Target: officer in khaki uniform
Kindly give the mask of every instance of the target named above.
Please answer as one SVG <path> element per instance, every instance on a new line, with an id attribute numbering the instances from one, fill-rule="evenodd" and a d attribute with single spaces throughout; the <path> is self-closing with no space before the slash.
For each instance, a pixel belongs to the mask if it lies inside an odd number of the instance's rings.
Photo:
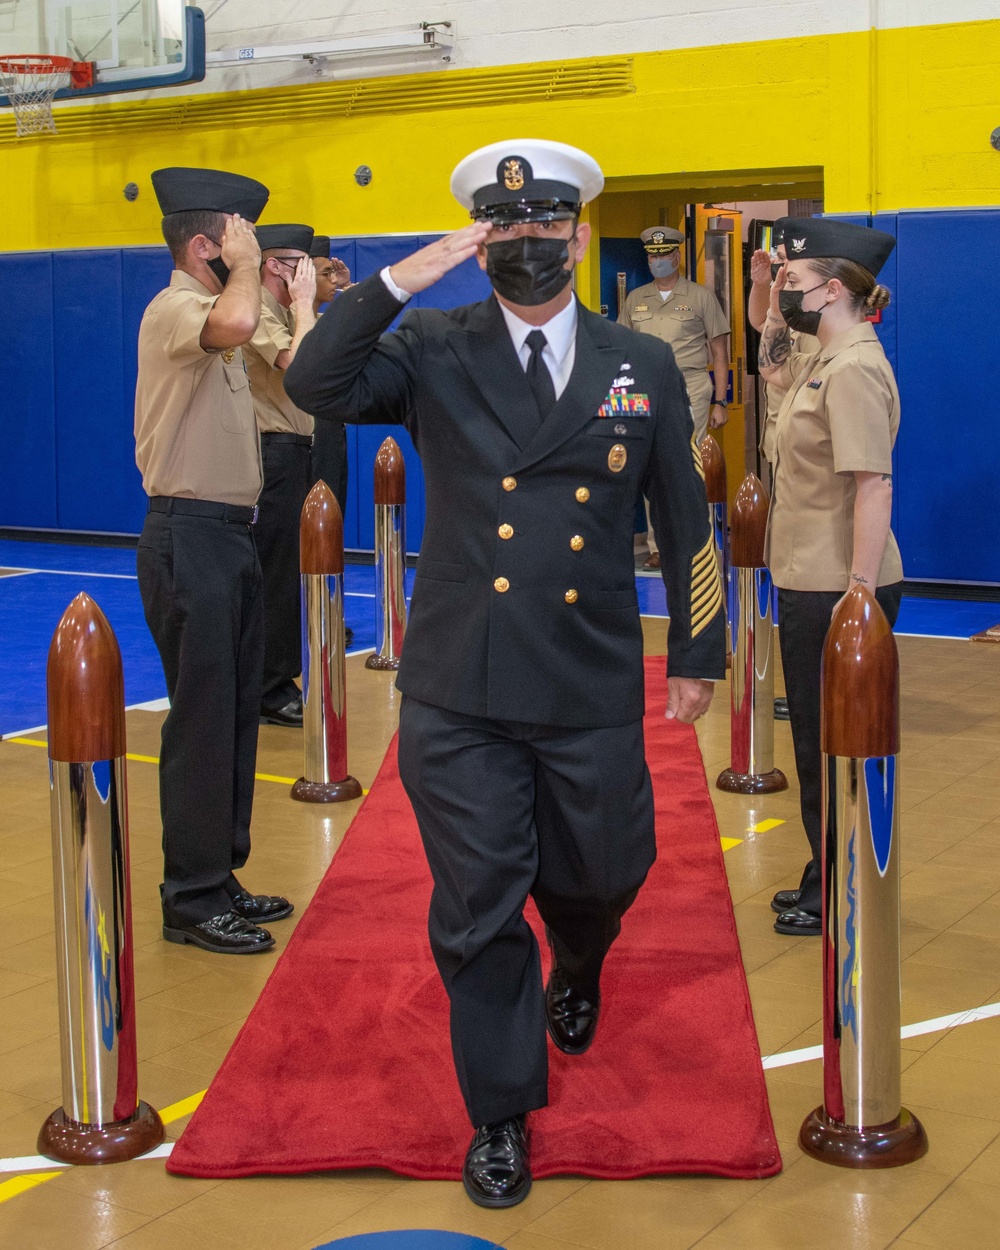
<path id="1" fill-rule="evenodd" d="M 264 673 L 260 712 L 262 723 L 302 726 L 302 696 L 294 680 L 301 670 L 300 586 L 299 579 L 299 527 L 301 510 L 310 486 L 314 418 L 294 405 L 284 390 L 284 374 L 304 336 L 314 326 L 315 270 L 309 254 L 313 239 L 312 227 L 296 224 L 260 225 L 256 236 L 261 249 L 261 314 L 258 327 L 244 351 L 261 445 L 263 480 L 255 538 L 263 575 L 265 628 Z"/>
<path id="2" fill-rule="evenodd" d="M 152 181 L 163 215 L 163 232 L 176 266 L 169 286 L 148 305 L 139 330 L 135 419 L 136 459 L 150 504 L 137 551 L 137 573 L 146 619 L 159 651 L 171 704 L 162 730 L 160 789 L 165 875 L 161 890 L 165 939 L 220 953 L 256 953 L 273 947 L 274 939 L 256 922 L 281 919 L 294 909 L 284 898 L 249 894 L 234 877 L 249 855 L 263 649 L 261 575 L 252 533 L 262 478 L 257 429 L 241 347 L 254 333 L 260 314 L 259 250 L 251 224 L 266 205 L 268 190 L 254 179 L 214 170 L 172 168 L 153 172 Z"/>
<path id="3" fill-rule="evenodd" d="M 653 334 L 671 346 L 677 363 L 682 372 L 691 404 L 696 440 L 700 443 L 710 425 L 717 427 L 725 424 L 729 365 L 728 338 L 730 327 L 715 295 L 707 288 L 679 274 L 680 249 L 685 237 L 681 231 L 665 227 L 652 227 L 640 234 L 655 281 L 630 292 L 618 319 L 619 323 L 642 333 Z M 715 376 L 714 395 L 712 379 L 707 372 L 710 357 Z"/>
<path id="4" fill-rule="evenodd" d="M 893 625 L 901 602 L 903 572 L 899 550 L 890 528 L 892 497 L 892 452 L 901 416 L 895 378 L 867 314 L 888 304 L 888 292 L 875 279 L 896 243 L 894 237 L 880 231 L 823 219 L 785 219 L 785 237 L 789 258 L 775 281 L 761 343 L 759 365 L 763 377 L 786 391 L 775 427 L 774 454 L 775 487 L 766 540 L 766 560 L 779 595 L 779 635 L 799 785 L 802 818 L 812 854 L 797 890 L 780 890 L 772 902 L 777 932 L 795 935 L 822 933 L 820 675 L 823 648 L 833 609 L 846 591 L 859 583 L 870 588 Z M 791 353 L 791 332 L 816 335 L 819 346 L 814 354 Z"/>

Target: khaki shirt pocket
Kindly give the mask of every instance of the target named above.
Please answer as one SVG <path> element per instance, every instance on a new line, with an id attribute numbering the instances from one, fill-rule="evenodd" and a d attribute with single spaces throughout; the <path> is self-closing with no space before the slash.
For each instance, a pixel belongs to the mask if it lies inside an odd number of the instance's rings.
<path id="1" fill-rule="evenodd" d="M 222 362 L 226 383 L 220 394 L 220 421 L 223 429 L 230 433 L 243 434 L 255 423 L 249 380 L 241 360 L 239 364 Z"/>

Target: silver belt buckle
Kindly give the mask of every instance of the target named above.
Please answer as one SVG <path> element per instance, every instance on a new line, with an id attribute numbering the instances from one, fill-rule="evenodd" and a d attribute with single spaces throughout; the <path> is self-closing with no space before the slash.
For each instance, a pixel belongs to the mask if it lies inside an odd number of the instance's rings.
<path id="1" fill-rule="evenodd" d="M 255 504 L 253 508 L 252 516 L 250 520 L 250 525 L 254 525 L 257 523 L 259 511 L 259 505 Z"/>

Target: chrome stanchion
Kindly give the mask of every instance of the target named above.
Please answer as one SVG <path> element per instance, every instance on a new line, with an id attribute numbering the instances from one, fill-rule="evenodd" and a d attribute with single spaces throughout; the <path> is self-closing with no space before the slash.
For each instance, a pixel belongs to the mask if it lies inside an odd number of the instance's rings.
<path id="1" fill-rule="evenodd" d="M 338 501 L 322 479 L 313 486 L 303 505 L 300 521 L 300 553 L 302 641 L 302 685 L 304 736 L 304 775 L 293 784 L 291 798 L 302 802 L 325 803 L 354 800 L 362 796 L 360 783 L 347 772 L 346 659 L 343 594 L 343 520 Z"/>
<path id="2" fill-rule="evenodd" d="M 38 1150 L 46 1157 L 77 1165 L 124 1161 L 145 1153 L 163 1142 L 164 1128 L 156 1111 L 137 1097 L 137 1064 L 125 758 L 124 691 L 121 658 L 115 635 L 99 607 L 87 594 L 80 594 L 69 604 L 52 638 L 47 665 L 48 742 L 63 1105 L 45 1120 L 38 1138 Z"/>
<path id="3" fill-rule="evenodd" d="M 732 622 L 730 548 L 728 510 L 727 472 L 724 456 L 716 440 L 710 435 L 706 435 L 699 446 L 705 481 L 706 492 L 720 567 L 727 612 L 727 663 L 731 660 L 732 644 Z"/>
<path id="4" fill-rule="evenodd" d="M 384 440 L 376 456 L 374 470 L 376 588 L 376 652 L 365 660 L 367 669 L 398 670 L 406 625 L 406 609 L 404 579 L 405 563 L 405 466 L 402 454 L 396 442 L 390 437 Z"/>
<path id="5" fill-rule="evenodd" d="M 749 473 L 736 495 L 731 521 L 730 560 L 730 603 L 732 636 L 731 699 L 731 766 L 720 774 L 716 784 L 721 791 L 745 794 L 771 793 L 786 790 L 788 783 L 783 773 L 774 767 L 773 703 L 775 642 L 771 606 L 772 581 L 763 559 L 769 507 L 769 498 L 757 476 Z"/>
<path id="6" fill-rule="evenodd" d="M 846 1167 L 877 1168 L 907 1164 L 927 1152 L 927 1139 L 921 1123 L 901 1105 L 898 770 L 899 732 L 899 657 L 890 624 L 871 593 L 858 586 L 837 604 L 824 647 L 822 674 L 824 1033 L 824 1103 L 806 1118 L 800 1133 L 801 1148 L 816 1159 Z"/>

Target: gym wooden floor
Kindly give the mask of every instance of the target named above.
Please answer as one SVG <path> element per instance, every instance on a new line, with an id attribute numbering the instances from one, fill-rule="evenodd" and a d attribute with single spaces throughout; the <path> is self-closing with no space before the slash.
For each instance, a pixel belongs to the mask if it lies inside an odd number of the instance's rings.
<path id="1" fill-rule="evenodd" d="M 0 1246 L 14 1250 L 183 1250 L 211 1245 L 214 1250 L 304 1250 L 351 1234 L 398 1228 L 439 1228 L 474 1234 L 516 1250 L 658 1250 L 805 1247 L 993 1249 L 1000 1239 L 1000 1017 L 924 1033 L 903 1041 L 904 1100 L 925 1124 L 932 1148 L 926 1158 L 902 1170 L 854 1174 L 804 1158 L 795 1144 L 800 1122 L 821 1099 L 821 1065 L 817 1059 L 767 1071 L 771 1105 L 786 1165 L 783 1175 L 759 1182 L 688 1178 L 607 1183 L 569 1178 L 537 1182 L 527 1202 L 506 1212 L 484 1212 L 468 1202 L 459 1184 L 408 1181 L 378 1172 L 207 1182 L 170 1177 L 159 1160 L 61 1172 L 28 1188 L 28 1174 L 0 1174 Z M 1000 648 L 950 640 L 901 638 L 904 702 L 903 772 L 903 1021 L 910 1025 L 1000 1001 Z M 61 1101 L 52 916 L 46 751 L 5 741 L 0 744 L 0 863 L 5 937 L 0 955 L 0 1157 L 33 1155 L 41 1121 Z M 273 966 L 273 956 L 231 960 L 161 941 L 157 891 L 160 863 L 156 767 L 130 763 L 129 782 L 141 1096 L 162 1110 L 200 1093 L 212 1078 Z M 752 802 L 713 791 L 722 835 L 740 841 L 725 854 L 763 1055 L 820 1043 L 820 942 L 774 935 L 768 902 L 774 889 L 796 885 L 805 850 L 794 786 L 786 794 Z M 254 852 L 244 879 L 249 888 L 290 895 L 297 917 L 274 926 L 280 952 L 336 850 L 356 805 L 317 810 L 290 802 L 286 784 L 262 780 L 257 785 Z M 389 677 L 350 659 L 351 770 L 368 786 L 393 732 L 399 702 Z M 261 729 L 258 770 L 281 778 L 299 775 L 302 737 L 296 730 Z M 729 762 L 728 699 L 724 686 L 698 730 L 710 780 Z M 129 751 L 155 757 L 162 713 L 129 712 Z M 777 764 L 794 778 L 788 726 L 777 725 Z M 646 620 L 647 650 L 664 653 L 665 621 Z M 176 1138 L 187 1121 L 181 1115 L 167 1129 Z"/>

